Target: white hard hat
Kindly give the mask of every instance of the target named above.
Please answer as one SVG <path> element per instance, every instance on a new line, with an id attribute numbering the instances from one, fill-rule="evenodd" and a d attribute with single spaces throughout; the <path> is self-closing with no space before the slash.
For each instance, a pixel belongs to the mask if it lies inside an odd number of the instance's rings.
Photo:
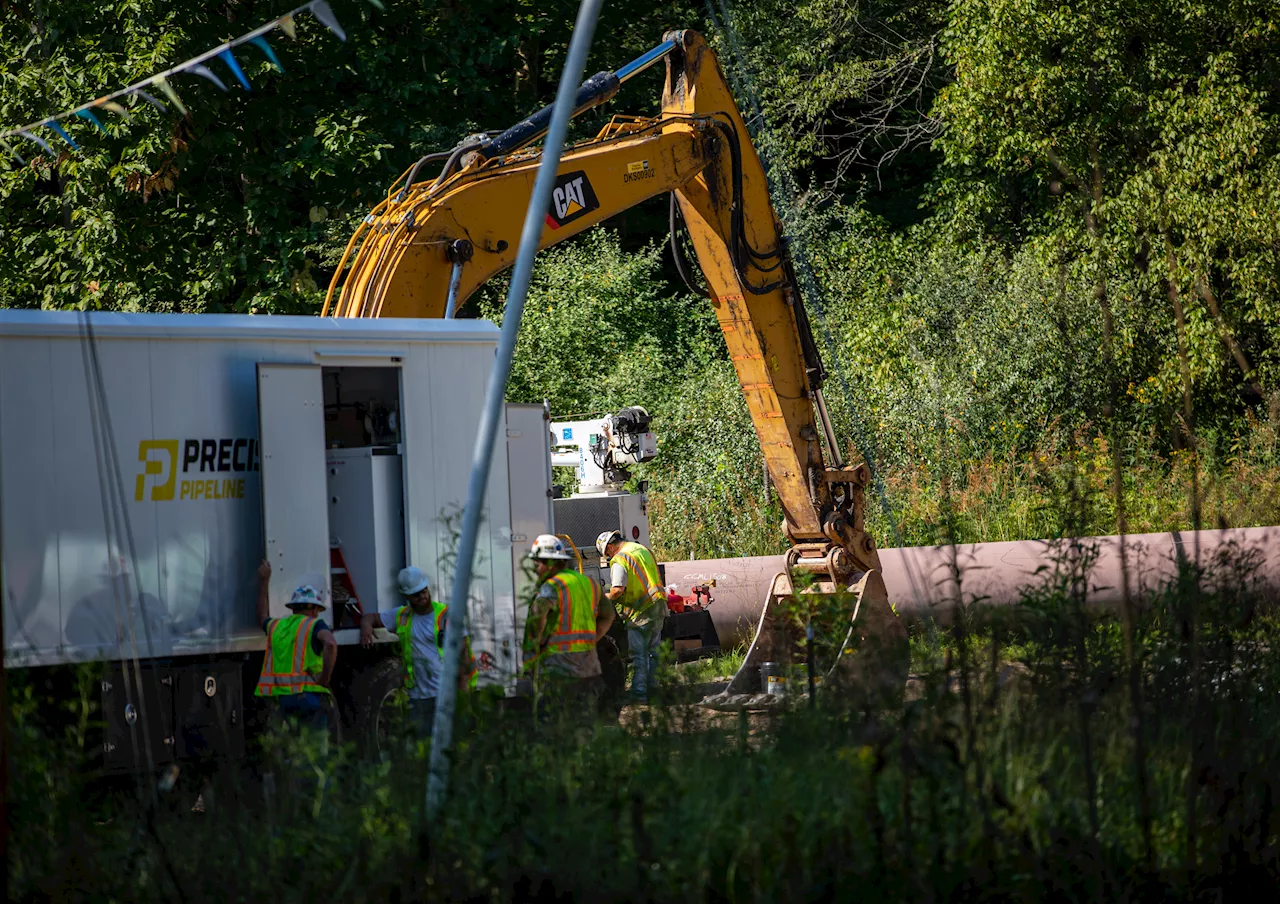
<path id="1" fill-rule="evenodd" d="M 290 600 L 286 605 L 290 607 L 307 607 L 311 606 L 324 607 L 323 592 L 310 584 L 304 584 L 297 587 L 293 592 Z"/>
<path id="2" fill-rule="evenodd" d="M 598 536 L 595 544 L 598 552 L 603 558 L 606 554 L 606 549 L 610 543 L 617 542 L 621 542 L 623 538 L 620 532 L 616 530 L 608 530 L 603 532 Z"/>
<path id="3" fill-rule="evenodd" d="M 398 586 L 402 595 L 411 596 L 429 588 L 429 580 L 422 570 L 413 566 L 409 566 L 400 571 L 398 577 Z"/>
<path id="4" fill-rule="evenodd" d="M 559 537 L 549 534 L 538 535 L 529 554 L 532 559 L 547 561 L 572 561 L 573 557 L 563 541 Z"/>

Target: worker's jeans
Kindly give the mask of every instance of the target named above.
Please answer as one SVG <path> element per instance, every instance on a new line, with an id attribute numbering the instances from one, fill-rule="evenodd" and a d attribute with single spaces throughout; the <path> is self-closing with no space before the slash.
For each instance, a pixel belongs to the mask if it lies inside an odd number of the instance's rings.
<path id="1" fill-rule="evenodd" d="M 537 698 L 537 715 L 540 722 L 565 721 L 580 725 L 589 725 L 598 717 L 600 706 L 599 701 L 604 692 L 604 682 L 600 675 L 583 678 L 555 675 L 547 679 L 547 685 Z"/>
<path id="2" fill-rule="evenodd" d="M 328 701 L 324 699 L 328 695 L 315 692 L 303 692 L 297 694 L 283 695 L 276 697 L 279 712 L 288 721 L 298 726 L 321 732 L 328 732 Z"/>
<path id="3" fill-rule="evenodd" d="M 432 736 L 437 697 L 415 699 L 410 697 L 409 705 L 410 720 L 419 737 L 428 737 Z"/>
<path id="4" fill-rule="evenodd" d="M 629 650 L 634 669 L 631 687 L 631 696 L 635 698 L 646 699 L 650 691 L 657 688 L 658 649 L 664 620 L 659 618 L 642 627 L 632 626 L 627 627 L 627 637 Z"/>

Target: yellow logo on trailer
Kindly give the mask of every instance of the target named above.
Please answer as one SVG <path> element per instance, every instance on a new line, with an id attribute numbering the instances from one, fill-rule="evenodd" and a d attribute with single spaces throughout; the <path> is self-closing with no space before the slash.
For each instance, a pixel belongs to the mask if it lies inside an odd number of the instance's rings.
<path id="1" fill-rule="evenodd" d="M 194 469 L 200 472 L 255 472 L 260 469 L 257 440 L 252 438 L 225 438 L 227 439 L 141 440 L 138 449 L 138 461 L 143 464 L 135 483 L 135 501 L 159 501 L 213 499 L 244 499 L 245 478 L 178 479 L 179 448 L 181 448 L 181 471 L 185 474 Z M 149 498 L 147 494 L 148 482 L 151 488 Z"/>
<path id="2" fill-rule="evenodd" d="M 145 463 L 142 472 L 136 476 L 135 501 L 143 501 L 146 487 L 146 477 L 154 475 L 167 475 L 162 480 L 151 485 L 151 501 L 166 501 L 173 500 L 177 473 L 176 463 L 178 452 L 178 440 L 144 440 L 139 443 L 138 461 Z"/>

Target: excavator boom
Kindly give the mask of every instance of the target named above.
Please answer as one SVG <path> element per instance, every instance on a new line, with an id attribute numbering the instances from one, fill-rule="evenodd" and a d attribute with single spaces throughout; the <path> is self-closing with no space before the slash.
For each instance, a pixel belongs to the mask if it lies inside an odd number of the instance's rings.
<path id="1" fill-rule="evenodd" d="M 810 589 L 854 595 L 853 611 L 888 611 L 875 545 L 863 525 L 863 490 L 869 478 L 866 467 L 845 468 L 821 396 L 823 369 L 770 198 L 765 172 L 713 52 L 697 32 L 669 32 L 657 48 L 623 69 L 594 76 L 579 89 L 575 110 L 582 112 L 610 99 L 624 81 L 663 59 L 667 67 L 661 114 L 651 118 L 614 117 L 596 137 L 564 150 L 539 247 L 551 246 L 659 194 L 671 193 L 673 226 L 679 213 L 694 249 L 785 518 L 783 528 L 792 546 L 787 572 L 779 576 L 764 615 L 798 591 L 793 578 L 802 572 Z M 468 141 L 451 152 L 435 181 L 417 181 L 426 157 L 399 181 L 354 234 L 326 299 L 325 314 L 346 317 L 450 317 L 472 292 L 515 262 L 518 239 L 541 155 L 531 144 L 546 130 L 548 107 L 494 137 Z M 890 615 L 863 621 L 896 636 L 903 630 Z M 758 655 L 776 655 L 762 637 L 776 633 L 762 617 Z M 775 636 L 772 647 L 788 644 Z"/>

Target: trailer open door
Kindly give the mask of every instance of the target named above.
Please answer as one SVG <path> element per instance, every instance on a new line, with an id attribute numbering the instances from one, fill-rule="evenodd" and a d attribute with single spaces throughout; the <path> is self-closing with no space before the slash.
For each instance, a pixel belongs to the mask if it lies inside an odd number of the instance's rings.
<path id="1" fill-rule="evenodd" d="M 262 500 L 266 553 L 273 568 L 269 611 L 274 618 L 290 615 L 286 605 L 295 587 L 305 582 L 323 590 L 328 601 L 330 588 L 330 562 L 323 389 L 320 366 L 258 363 L 257 367 Z"/>

